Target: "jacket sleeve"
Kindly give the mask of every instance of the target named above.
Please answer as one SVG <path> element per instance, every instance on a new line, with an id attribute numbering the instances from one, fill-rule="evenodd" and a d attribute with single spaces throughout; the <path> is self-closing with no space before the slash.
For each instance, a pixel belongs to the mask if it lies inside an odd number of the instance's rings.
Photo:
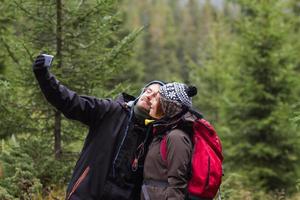
<path id="1" fill-rule="evenodd" d="M 169 185 L 167 189 L 167 198 L 165 199 L 172 200 L 184 200 L 186 194 L 187 188 L 189 169 L 192 152 L 192 144 L 190 139 L 188 135 L 179 129 L 175 129 L 170 132 L 167 137 L 167 155 L 168 177 L 168 181 Z"/>
<path id="2" fill-rule="evenodd" d="M 58 110 L 62 112 L 66 117 L 70 119 L 77 120 L 87 125 L 91 125 L 96 119 L 98 120 L 102 118 L 109 109 L 110 104 L 110 100 L 98 99 L 94 97 L 85 96 L 81 96 L 77 94 L 61 84 L 48 70 L 47 68 L 35 70 L 34 71 L 35 76 L 44 95 L 48 102 L 54 106 Z"/>

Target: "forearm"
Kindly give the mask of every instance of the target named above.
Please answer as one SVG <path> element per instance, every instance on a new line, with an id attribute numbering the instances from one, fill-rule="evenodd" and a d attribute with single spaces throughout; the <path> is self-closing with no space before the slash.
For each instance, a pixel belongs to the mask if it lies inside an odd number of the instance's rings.
<path id="1" fill-rule="evenodd" d="M 99 111 L 104 114 L 105 107 L 108 108 L 108 102 L 103 100 L 99 100 L 93 97 L 83 96 L 78 95 L 78 94 L 59 83 L 55 76 L 49 72 L 47 68 L 40 69 L 34 70 L 34 73 L 41 89 L 44 95 L 48 102 L 52 105 L 58 110 L 60 111 L 68 118 L 80 121 L 85 124 L 90 125 L 93 120 L 98 117 Z"/>
<path id="2" fill-rule="evenodd" d="M 170 185 L 167 189 L 167 199 L 170 200 L 183 200 L 185 199 L 187 184 L 182 184 L 175 186 L 176 185 L 171 186 Z"/>
<path id="3" fill-rule="evenodd" d="M 61 110 L 61 107 L 60 109 L 63 100 L 61 92 L 59 90 L 59 86 L 60 84 L 58 80 L 49 72 L 47 68 L 43 68 L 43 69 L 34 70 L 34 73 L 37 80 L 40 88 L 43 94 L 49 103 L 53 105 L 56 109 Z"/>
<path id="4" fill-rule="evenodd" d="M 55 77 L 53 74 L 51 74 L 47 68 L 43 68 L 43 69 L 34 70 L 34 73 L 37 80 L 39 84 L 41 90 L 47 101 L 52 105 L 58 110 L 64 113 L 68 114 L 67 111 L 69 106 L 68 105 L 71 100 L 75 94 L 76 93 L 68 89 L 64 86 L 60 84 L 60 83 Z"/>

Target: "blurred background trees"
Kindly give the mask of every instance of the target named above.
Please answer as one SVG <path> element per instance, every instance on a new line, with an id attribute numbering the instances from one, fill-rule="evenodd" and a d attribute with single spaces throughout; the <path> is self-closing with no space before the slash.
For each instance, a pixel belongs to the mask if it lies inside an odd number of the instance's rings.
<path id="1" fill-rule="evenodd" d="M 225 159 L 224 165 L 225 173 L 222 189 L 222 196 L 227 199 L 297 199 L 300 186 L 299 147 L 300 87 L 300 44 L 299 39 L 300 5 L 298 0 L 150 0 L 144 1 L 136 0 L 72 1 L 0 0 L 0 101 L 0 148 L 0 199 L 46 199 L 63 198 L 65 188 L 82 145 L 87 129 L 79 123 L 67 120 L 45 101 L 33 77 L 31 65 L 36 55 L 42 52 L 55 55 L 55 60 L 51 70 L 63 84 L 80 93 L 104 98 L 108 97 L 113 98 L 123 91 L 136 95 L 145 82 L 155 79 L 167 81 L 180 81 L 198 86 L 198 95 L 193 99 L 194 105 L 216 128 L 223 142 Z"/>

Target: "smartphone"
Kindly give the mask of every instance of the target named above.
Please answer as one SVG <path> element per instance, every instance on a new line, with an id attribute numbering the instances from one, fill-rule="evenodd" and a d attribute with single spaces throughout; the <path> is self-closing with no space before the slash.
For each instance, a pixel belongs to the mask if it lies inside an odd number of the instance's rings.
<path id="1" fill-rule="evenodd" d="M 55 57 L 53 55 L 43 54 L 40 55 L 44 56 L 45 60 L 45 64 L 43 64 L 47 67 L 50 67 L 53 59 Z"/>

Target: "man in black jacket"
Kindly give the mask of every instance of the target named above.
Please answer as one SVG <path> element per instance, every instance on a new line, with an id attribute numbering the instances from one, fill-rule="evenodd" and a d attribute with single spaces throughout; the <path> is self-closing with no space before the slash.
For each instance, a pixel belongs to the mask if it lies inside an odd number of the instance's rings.
<path id="1" fill-rule="evenodd" d="M 33 64 L 33 71 L 41 89 L 48 102 L 70 119 L 77 120 L 89 126 L 89 131 L 86 137 L 84 145 L 67 189 L 66 196 L 66 200 L 132 200 L 139 199 L 142 180 L 143 164 L 148 145 L 151 139 L 150 128 L 145 125 L 144 121 L 149 117 L 150 101 L 154 98 L 163 82 L 158 81 L 154 81 L 147 84 L 140 95 L 137 99 L 124 93 L 117 100 L 105 99 L 98 99 L 94 97 L 84 96 L 79 95 L 59 83 L 56 79 L 49 71 L 43 55 L 39 55 Z"/>

